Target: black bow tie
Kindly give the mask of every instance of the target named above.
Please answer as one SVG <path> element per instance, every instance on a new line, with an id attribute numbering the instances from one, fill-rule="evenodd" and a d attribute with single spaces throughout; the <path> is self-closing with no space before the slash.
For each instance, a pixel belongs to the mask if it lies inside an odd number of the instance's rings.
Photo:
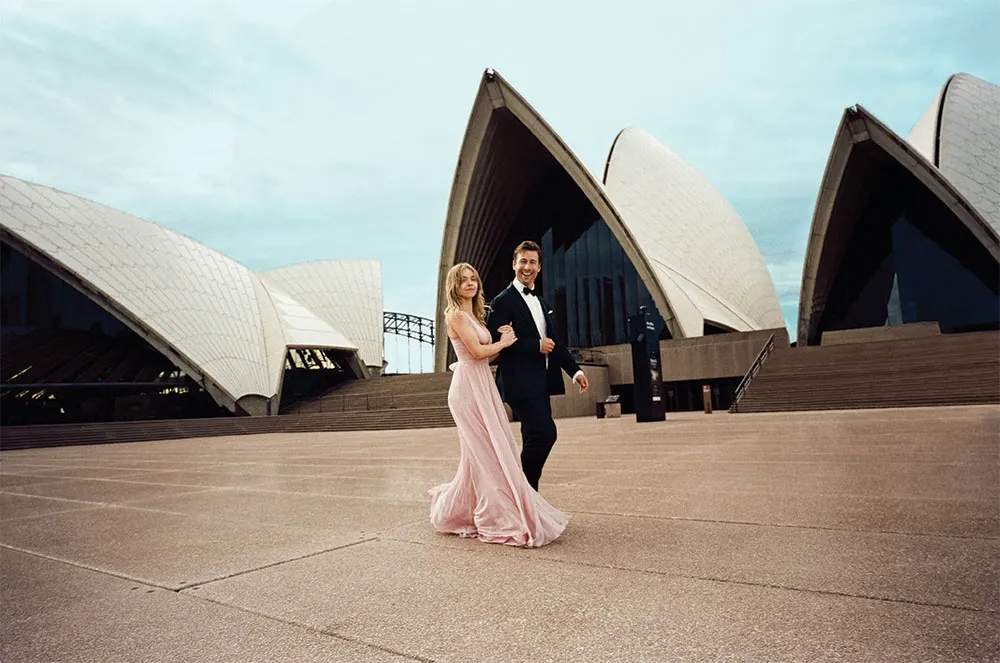
<path id="1" fill-rule="evenodd" d="M 526 286 L 522 288 L 522 293 L 527 296 L 528 295 L 535 295 L 534 291 Z"/>

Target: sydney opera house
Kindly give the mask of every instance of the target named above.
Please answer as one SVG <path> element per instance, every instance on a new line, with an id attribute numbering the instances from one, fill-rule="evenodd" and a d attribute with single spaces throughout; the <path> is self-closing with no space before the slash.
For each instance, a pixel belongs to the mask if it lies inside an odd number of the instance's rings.
<path id="1" fill-rule="evenodd" d="M 662 339 L 689 339 L 784 327 L 777 294 L 759 249 L 736 211 L 704 177 L 646 132 L 634 128 L 621 131 L 612 143 L 601 182 L 591 174 L 542 117 L 496 72 L 488 69 L 482 78 L 467 127 L 448 208 L 439 271 L 442 294 L 444 274 L 453 263 L 463 261 L 476 265 L 482 274 L 487 297 L 497 293 L 512 279 L 511 258 L 513 247 L 526 238 L 539 242 L 543 254 L 540 287 L 566 345 L 579 349 L 600 349 L 612 355 L 607 381 L 612 392 L 631 383 L 631 367 L 613 357 L 625 355 L 628 317 L 645 305 L 661 319 Z M 675 382 L 705 378 L 739 379 L 753 355 L 744 347 L 716 376 L 705 366 L 689 367 L 688 374 L 667 376 Z M 449 362 L 447 346 L 436 347 L 439 371 Z M 437 320 L 442 325 L 444 300 L 439 298 Z"/>
<path id="2" fill-rule="evenodd" d="M 10 177 L 0 180 L 0 240 L 2 244 L 2 366 L 4 423 L 119 419 L 226 414 L 277 414 L 282 405 L 313 389 L 379 373 L 382 365 L 381 271 L 376 261 L 312 262 L 259 274 L 191 239 L 156 224 L 79 197 Z"/>
<path id="3" fill-rule="evenodd" d="M 704 177 L 645 131 L 625 128 L 613 141 L 600 182 L 581 163 L 545 121 L 497 72 L 486 70 L 473 106 L 451 194 L 439 270 L 441 280 L 450 265 L 463 260 L 481 267 L 487 295 L 496 293 L 511 279 L 511 249 L 522 239 L 536 240 L 543 248 L 542 291 L 568 346 L 600 350 L 607 365 L 608 389 L 630 398 L 631 369 L 627 361 L 627 318 L 643 304 L 656 310 L 663 322 L 661 340 L 669 410 L 700 407 L 702 387 L 709 386 L 716 406 L 729 407 L 738 382 L 768 337 L 780 348 L 790 349 L 775 289 L 758 247 L 736 212 Z M 849 330 L 866 330 L 859 338 L 877 340 L 881 331 L 920 322 L 936 325 L 906 329 L 906 334 L 971 332 L 998 329 L 998 233 L 1000 214 L 1000 88 L 965 74 L 952 77 L 906 141 L 861 107 L 848 108 L 836 136 L 817 201 L 804 267 L 797 345 L 810 346 Z M 449 361 L 446 347 L 436 348 L 439 370 Z"/>
<path id="4" fill-rule="evenodd" d="M 483 275 L 486 294 L 497 293 L 512 277 L 510 259 L 513 247 L 523 239 L 536 239 L 543 249 L 542 288 L 571 347 L 591 347 L 625 342 L 625 317 L 642 305 L 654 304 L 662 317 L 667 338 L 686 338 L 727 331 L 744 331 L 784 325 L 775 290 L 758 248 L 736 212 L 704 177 L 643 130 L 623 129 L 611 147 L 602 182 L 598 182 L 548 125 L 498 73 L 487 70 L 480 85 L 463 144 L 448 209 L 440 266 L 442 278 L 450 265 L 463 260 L 478 266 Z M 444 346 L 438 346 L 439 366 L 444 362 Z"/>
<path id="5" fill-rule="evenodd" d="M 1000 320 L 998 277 L 1000 218 L 1000 87 L 966 74 L 953 75 L 905 140 L 860 105 L 844 111 L 821 184 L 805 257 L 798 323 L 798 342 L 802 345 L 820 345 L 824 333 L 921 322 L 936 322 L 943 333 L 996 329 Z"/>
<path id="6" fill-rule="evenodd" d="M 592 392 L 575 405 L 553 404 L 557 415 L 593 413 L 594 399 L 618 393 L 628 409 L 633 384 L 626 320 L 645 305 L 660 323 L 667 410 L 700 409 L 705 387 L 715 407 L 731 407 L 741 381 L 772 347 L 778 349 L 750 389 L 751 401 L 824 383 L 821 366 L 834 367 L 844 384 L 804 405 L 756 403 L 760 409 L 849 406 L 845 396 L 867 383 L 891 393 L 901 384 L 886 377 L 891 371 L 914 372 L 926 383 L 931 367 L 952 378 L 966 370 L 970 387 L 951 398 L 1000 400 L 994 348 L 1000 325 L 1000 87 L 965 74 L 953 75 L 906 139 L 861 106 L 848 107 L 837 130 L 817 197 L 803 268 L 797 338 L 789 339 L 772 280 L 759 249 L 737 212 L 704 176 L 644 130 L 625 128 L 613 139 L 600 178 L 591 173 L 536 110 L 497 72 L 487 69 L 480 81 L 461 146 L 443 229 L 436 322 L 443 324 L 443 275 L 459 260 L 478 266 L 489 298 L 510 282 L 512 248 L 526 238 L 540 243 L 544 255 L 539 283 L 562 340 L 590 365 Z M 145 220 L 48 187 L 5 176 L 0 179 L 0 240 L 2 244 L 2 374 L 3 424 L 160 418 L 326 411 L 310 399 L 338 388 L 376 383 L 383 366 L 383 314 L 379 265 L 374 261 L 319 261 L 256 273 L 200 243 Z M 914 336 L 971 339 L 964 346 L 912 346 L 913 365 L 886 364 L 877 383 L 860 344 L 840 355 L 821 353 L 844 343 L 867 343 L 893 358 L 907 353 L 876 341 Z M 383 388 L 394 409 L 409 403 L 448 411 L 441 390 L 450 350 L 440 341 L 435 347 L 436 377 L 396 398 Z M 942 393 L 916 396 L 903 404 L 941 401 Z M 416 411 L 397 413 L 411 424 L 419 419 Z"/>

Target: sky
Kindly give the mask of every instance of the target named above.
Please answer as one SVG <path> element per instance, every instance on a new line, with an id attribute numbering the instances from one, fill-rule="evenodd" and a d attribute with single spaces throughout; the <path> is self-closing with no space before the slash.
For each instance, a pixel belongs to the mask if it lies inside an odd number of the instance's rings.
<path id="1" fill-rule="evenodd" d="M 385 309 L 433 317 L 441 241 L 450 188 L 465 127 L 483 69 L 496 68 L 538 111 L 599 179 L 612 140 L 624 126 L 642 127 L 706 176 L 742 215 L 769 268 L 793 339 L 802 266 L 812 211 L 832 140 L 844 108 L 859 102 L 904 137 L 952 73 L 963 71 L 1000 84 L 1000 4 L 994 0 L 684 1 L 420 2 L 238 1 L 0 0 L 0 172 L 81 195 L 182 232 L 258 271 L 316 259 L 375 258 L 381 260 Z M 429 358 L 386 337 L 390 370 L 429 370 Z"/>

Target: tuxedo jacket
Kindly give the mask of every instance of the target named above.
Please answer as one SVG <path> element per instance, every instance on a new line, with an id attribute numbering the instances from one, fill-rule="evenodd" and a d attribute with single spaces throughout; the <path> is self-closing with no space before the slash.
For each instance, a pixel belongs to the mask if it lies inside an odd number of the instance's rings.
<path id="1" fill-rule="evenodd" d="M 554 336 L 555 327 L 548 307 L 544 300 L 539 299 L 545 319 L 548 336 L 556 342 L 554 350 L 548 354 L 548 368 L 546 368 L 546 355 L 540 352 L 539 346 L 540 336 L 533 317 L 521 294 L 510 284 L 493 299 L 487 319 L 487 326 L 494 340 L 499 340 L 498 327 L 511 323 L 517 338 L 515 343 L 501 351 L 498 362 L 497 383 L 502 399 L 508 402 L 528 398 L 537 398 L 566 393 L 560 371 L 564 371 L 571 377 L 580 370 L 564 344 Z"/>

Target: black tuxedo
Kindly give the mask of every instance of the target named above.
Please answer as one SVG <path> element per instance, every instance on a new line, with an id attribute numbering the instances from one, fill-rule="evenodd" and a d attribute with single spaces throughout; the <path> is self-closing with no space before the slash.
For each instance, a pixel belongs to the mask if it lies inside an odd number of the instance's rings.
<path id="1" fill-rule="evenodd" d="M 557 341 L 554 350 L 547 355 L 540 352 L 540 336 L 533 317 L 520 292 L 511 284 L 492 300 L 487 326 L 495 341 L 500 339 L 498 327 L 511 323 L 518 341 L 501 351 L 498 363 L 497 378 L 498 388 L 504 401 L 508 403 L 521 423 L 523 443 L 521 456 L 522 468 L 530 484 L 537 490 L 542 468 L 556 440 L 557 432 L 551 414 L 549 395 L 566 393 L 560 371 L 564 370 L 571 378 L 580 369 L 565 346 Z M 544 301 L 539 299 L 545 319 L 548 337 L 554 339 L 554 325 L 548 307 Z M 546 355 L 549 363 L 546 369 Z"/>

